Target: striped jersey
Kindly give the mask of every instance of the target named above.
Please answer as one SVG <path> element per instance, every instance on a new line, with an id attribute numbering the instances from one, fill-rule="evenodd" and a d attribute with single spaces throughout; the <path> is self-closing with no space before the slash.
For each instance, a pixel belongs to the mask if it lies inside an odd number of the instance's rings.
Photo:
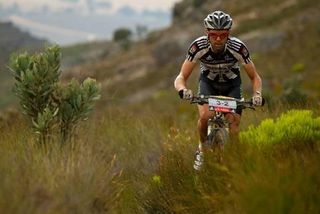
<path id="1" fill-rule="evenodd" d="M 190 46 L 186 58 L 188 61 L 195 62 L 200 61 L 201 78 L 203 78 L 214 82 L 225 83 L 231 82 L 235 84 L 241 84 L 240 71 L 239 62 L 242 63 L 247 64 L 251 62 L 250 54 L 245 44 L 240 40 L 234 37 L 229 37 L 226 44 L 225 51 L 222 53 L 217 54 L 212 51 L 210 43 L 207 36 L 202 36 L 193 41 Z"/>

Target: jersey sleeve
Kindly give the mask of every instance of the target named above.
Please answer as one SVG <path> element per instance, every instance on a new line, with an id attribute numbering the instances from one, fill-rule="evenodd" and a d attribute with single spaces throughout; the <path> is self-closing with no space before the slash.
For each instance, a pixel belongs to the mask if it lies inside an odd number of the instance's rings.
<path id="1" fill-rule="evenodd" d="M 241 56 L 241 62 L 247 64 L 251 62 L 252 61 L 250 55 L 248 48 L 243 44 L 242 45 L 240 48 L 239 52 Z"/>
<path id="2" fill-rule="evenodd" d="M 197 56 L 196 58 L 198 51 L 199 53 L 199 48 L 196 42 L 194 42 L 189 46 L 188 51 L 186 57 L 187 60 L 191 62 L 196 62 L 197 60 Z"/>
<path id="3" fill-rule="evenodd" d="M 252 62 L 249 51 L 245 44 L 241 41 L 239 39 L 233 38 L 229 40 L 227 44 L 228 48 L 232 51 L 234 55 L 238 60 L 239 61 L 244 64 L 248 64 L 251 62 Z"/>
<path id="4" fill-rule="evenodd" d="M 187 55 L 186 56 L 186 60 L 190 61 L 191 62 L 195 62 L 202 56 L 205 51 L 205 49 L 209 46 L 208 41 L 206 38 L 207 37 L 199 37 L 199 38 L 192 42 L 188 49 Z"/>

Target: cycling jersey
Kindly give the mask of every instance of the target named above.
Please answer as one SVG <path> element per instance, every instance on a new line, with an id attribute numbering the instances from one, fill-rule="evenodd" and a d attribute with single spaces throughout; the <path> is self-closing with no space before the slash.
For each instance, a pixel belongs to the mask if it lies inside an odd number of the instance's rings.
<path id="1" fill-rule="evenodd" d="M 200 79 L 206 80 L 213 83 L 224 84 L 240 85 L 241 83 L 239 63 L 247 64 L 251 62 L 250 54 L 247 48 L 243 42 L 238 39 L 234 37 L 229 37 L 226 44 L 224 52 L 217 54 L 212 51 L 210 43 L 207 36 L 202 36 L 193 41 L 188 50 L 188 53 L 186 57 L 187 61 L 195 62 L 200 61 L 200 70 L 201 72 Z"/>

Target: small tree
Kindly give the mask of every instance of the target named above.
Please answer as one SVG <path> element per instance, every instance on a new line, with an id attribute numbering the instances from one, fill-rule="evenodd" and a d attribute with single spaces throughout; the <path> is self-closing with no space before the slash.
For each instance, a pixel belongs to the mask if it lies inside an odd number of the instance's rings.
<path id="1" fill-rule="evenodd" d="M 132 36 L 133 34 L 131 30 L 127 28 L 120 28 L 116 30 L 113 35 L 113 39 L 115 42 L 119 42 L 122 48 L 126 50 L 130 48 Z"/>
<path id="2" fill-rule="evenodd" d="M 126 41 L 132 40 L 131 39 L 132 35 L 132 31 L 130 29 L 126 28 L 120 28 L 116 30 L 115 31 L 113 36 L 113 40 L 117 42 Z"/>
<path id="3" fill-rule="evenodd" d="M 51 138 L 51 134 L 58 130 L 61 141 L 65 142 L 70 138 L 71 134 L 78 122 L 87 118 L 88 114 L 93 108 L 94 102 L 100 98 L 100 87 L 94 79 L 87 78 L 81 85 L 74 80 L 65 86 L 58 82 L 61 73 L 60 68 L 60 61 L 61 55 L 59 46 L 53 46 L 45 49 L 45 52 L 31 56 L 27 54 L 13 55 L 12 54 L 9 67 L 12 72 L 15 79 L 15 83 L 14 90 L 19 99 L 23 111 L 30 119 L 35 133 L 39 135 L 39 142 L 44 144 Z M 59 127 L 58 129 L 54 128 Z"/>

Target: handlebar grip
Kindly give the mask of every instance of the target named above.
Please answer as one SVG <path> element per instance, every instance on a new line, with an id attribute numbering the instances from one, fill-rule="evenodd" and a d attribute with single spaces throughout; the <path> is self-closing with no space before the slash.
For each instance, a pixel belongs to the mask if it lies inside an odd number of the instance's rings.
<path id="1" fill-rule="evenodd" d="M 262 105 L 260 106 L 264 106 L 264 105 L 266 101 L 265 102 L 265 98 L 262 97 Z M 251 98 L 250 102 L 253 106 L 253 100 Z"/>

